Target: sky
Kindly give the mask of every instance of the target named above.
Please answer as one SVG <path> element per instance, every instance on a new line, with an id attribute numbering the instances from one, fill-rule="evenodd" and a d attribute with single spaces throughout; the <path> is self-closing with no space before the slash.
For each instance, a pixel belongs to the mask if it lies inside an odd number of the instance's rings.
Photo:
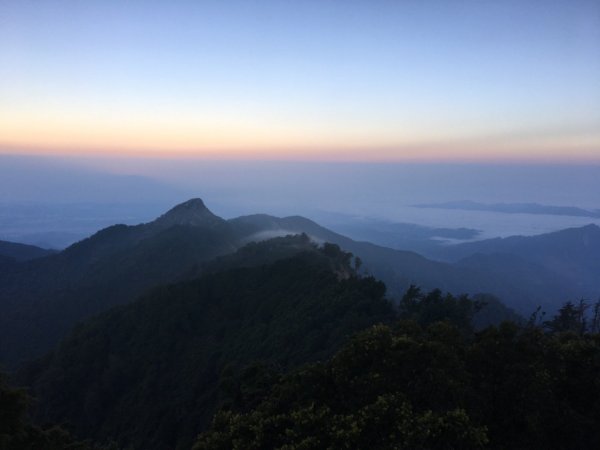
<path id="1" fill-rule="evenodd" d="M 600 164 L 600 2 L 583 0 L 508 1 L 365 1 L 267 1 L 78 1 L 0 0 L 0 152 L 9 154 L 106 155 L 265 160 L 338 161 L 496 162 L 501 161 Z"/>

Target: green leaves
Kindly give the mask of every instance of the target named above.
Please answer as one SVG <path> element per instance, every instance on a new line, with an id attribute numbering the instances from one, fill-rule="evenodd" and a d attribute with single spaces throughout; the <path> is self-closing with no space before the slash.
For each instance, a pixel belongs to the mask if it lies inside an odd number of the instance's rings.
<path id="1" fill-rule="evenodd" d="M 194 450 L 214 448 L 311 449 L 377 449 L 574 448 L 600 448 L 600 382 L 600 335 L 546 334 L 540 329 L 508 323 L 468 336 L 457 327 L 446 322 L 436 322 L 424 329 L 414 322 L 402 321 L 392 326 L 377 325 L 356 335 L 328 362 L 304 367 L 279 378 L 263 399 L 251 408 L 219 412 L 210 430 L 200 436 Z"/>
<path id="2" fill-rule="evenodd" d="M 202 435 L 194 446 L 194 450 L 242 449 L 363 449 L 367 448 L 392 449 L 437 449 L 450 448 L 473 449 L 483 448 L 488 441 L 484 427 L 475 427 L 465 412 L 458 409 L 439 414 L 431 411 L 415 412 L 409 403 L 400 395 L 388 394 L 375 398 L 373 402 L 355 410 L 336 413 L 328 406 L 311 403 L 305 406 L 297 406 L 286 412 L 275 414 L 266 414 L 260 409 L 245 415 L 221 412 L 216 417 L 211 431 Z"/>

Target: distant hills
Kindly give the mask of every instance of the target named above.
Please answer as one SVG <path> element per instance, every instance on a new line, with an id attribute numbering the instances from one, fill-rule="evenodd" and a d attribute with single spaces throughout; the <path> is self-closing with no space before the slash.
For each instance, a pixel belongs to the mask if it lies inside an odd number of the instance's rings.
<path id="1" fill-rule="evenodd" d="M 59 253 L 18 263 L 4 264 L 0 276 L 0 363 L 13 366 L 20 360 L 28 360 L 48 352 L 79 321 L 117 305 L 130 302 L 153 287 L 184 280 L 221 269 L 237 250 L 250 243 L 293 234 L 305 233 L 316 242 L 331 242 L 361 258 L 361 272 L 372 274 L 386 283 L 390 298 L 399 298 L 411 284 L 415 284 L 427 290 L 435 288 L 454 293 L 491 293 L 523 315 L 529 315 L 539 304 L 551 311 L 567 300 L 588 296 L 595 298 L 600 291 L 598 227 L 587 227 L 531 237 L 452 247 L 452 254 L 445 255 L 446 261 L 434 261 L 413 252 L 396 250 L 347 238 L 300 216 L 281 218 L 259 214 L 225 220 L 211 213 L 200 199 L 192 199 L 173 208 L 152 222 L 135 226 L 113 225 Z M 265 264 L 274 261 L 261 252 L 252 255 L 252 247 L 235 257 L 241 265 Z M 289 246 L 284 251 L 278 250 L 272 254 L 289 257 L 304 248 Z"/>
<path id="2" fill-rule="evenodd" d="M 428 289 L 438 288 L 455 293 L 492 293 L 501 298 L 506 305 L 527 316 L 540 305 L 550 312 L 559 306 L 566 298 L 593 297 L 600 295 L 600 265 L 595 264 L 594 255 L 600 255 L 600 245 L 595 238 L 588 241 L 590 246 L 584 250 L 585 255 L 580 260 L 574 256 L 570 261 L 570 277 L 562 273 L 559 265 L 544 262 L 551 260 L 560 261 L 565 252 L 559 243 L 563 235 L 553 233 L 536 237 L 521 237 L 518 241 L 531 242 L 533 247 L 522 252 L 498 251 L 501 255 L 488 255 L 484 258 L 476 255 L 481 252 L 478 243 L 458 245 L 436 246 L 437 251 L 432 253 L 436 260 L 429 259 L 413 252 L 397 250 L 368 243 L 355 241 L 325 228 L 305 218 L 299 217 L 278 218 L 264 215 L 243 216 L 229 221 L 239 230 L 248 235 L 248 239 L 266 237 L 289 233 L 305 232 L 317 240 L 332 242 L 362 258 L 365 269 L 386 283 L 391 296 L 397 298 L 413 283 Z M 592 226 L 566 231 L 574 240 L 583 239 L 590 231 L 593 236 L 598 227 Z M 543 236 L 557 245 L 545 245 Z M 444 253 L 454 251 L 458 252 L 452 258 Z M 577 253 L 579 247 L 575 245 L 572 253 Z M 531 254 L 538 254 L 537 258 L 532 258 Z M 581 269 L 581 278 L 577 273 Z"/>
<path id="3" fill-rule="evenodd" d="M 57 252 L 49 250 L 30 245 L 23 244 L 4 241 L 0 241 L 0 257 L 8 258 L 19 262 L 26 261 L 50 255 Z"/>
<path id="4" fill-rule="evenodd" d="M 519 236 L 492 239 L 442 247 L 438 251 L 438 255 L 448 261 L 460 261 L 461 266 L 486 267 L 490 272 L 511 271 L 517 277 L 526 275 L 528 271 L 543 275 L 548 279 L 545 283 L 560 280 L 560 285 L 569 288 L 565 294 L 596 299 L 600 296 L 600 226 L 591 224 L 583 227 L 566 229 L 556 232 L 527 237 Z M 526 264 L 529 269 L 522 270 Z"/>
<path id="5" fill-rule="evenodd" d="M 371 273 L 385 282 L 392 297 L 399 297 L 412 283 L 427 289 L 439 288 L 451 292 L 484 292 L 485 283 L 481 283 L 481 275 L 469 270 L 463 270 L 450 264 L 430 260 L 414 252 L 397 250 L 372 244 L 368 242 L 358 242 L 323 227 L 308 219 L 298 216 L 281 218 L 265 215 L 252 215 L 230 220 L 230 222 L 240 235 L 244 236 L 243 240 L 248 241 L 293 233 L 305 233 L 318 242 L 332 242 L 360 257 L 363 262 L 363 268 L 367 273 Z"/>
<path id="6" fill-rule="evenodd" d="M 576 207 L 543 205 L 535 203 L 497 203 L 491 204 L 468 201 L 454 201 L 452 202 L 436 203 L 418 204 L 412 206 L 420 208 L 451 209 L 475 211 L 487 211 L 511 214 L 532 214 L 553 215 L 596 218 L 600 218 L 600 210 L 589 210 Z"/>
<path id="7" fill-rule="evenodd" d="M 428 252 L 435 251 L 439 246 L 451 242 L 457 242 L 477 239 L 480 235 L 481 231 L 471 228 L 447 228 L 431 227 L 410 223 L 396 222 L 380 219 L 366 218 L 339 214 L 334 216 L 333 220 L 329 219 L 327 226 L 337 232 L 356 240 L 372 242 L 379 245 L 396 249 L 413 251 L 426 256 Z"/>

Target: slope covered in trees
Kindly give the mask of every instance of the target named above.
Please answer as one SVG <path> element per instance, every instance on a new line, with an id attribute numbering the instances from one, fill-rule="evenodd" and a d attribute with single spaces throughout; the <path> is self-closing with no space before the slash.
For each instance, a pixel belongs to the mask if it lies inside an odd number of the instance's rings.
<path id="1" fill-rule="evenodd" d="M 113 447 L 99 447 L 87 442 L 79 441 L 62 428 L 55 426 L 44 428 L 33 425 L 29 422 L 27 415 L 27 409 L 30 405 L 32 400 L 23 389 L 16 389 L 9 386 L 4 375 L 0 373 L 0 450 L 81 450 L 117 450 Z"/>
<path id="2" fill-rule="evenodd" d="M 13 365 L 20 360 L 28 360 L 50 350 L 78 321 L 118 304 L 130 301 L 149 288 L 178 279 L 194 265 L 234 251 L 237 247 L 235 238 L 227 222 L 211 214 L 200 200 L 192 200 L 174 208 L 153 222 L 135 226 L 116 225 L 105 229 L 57 254 L 9 266 L 7 270 L 0 271 L 0 363 Z"/>
<path id="3" fill-rule="evenodd" d="M 15 263 L 14 259 L 7 256 L 1 255 L 0 256 L 0 266 L 4 271 L 6 270 L 10 270 L 11 266 Z"/>
<path id="4" fill-rule="evenodd" d="M 351 334 L 375 323 L 392 321 L 394 317 L 392 306 L 384 297 L 385 285 L 371 278 L 359 278 L 354 275 L 350 256 L 331 243 L 317 250 L 304 236 L 281 241 L 306 247 L 307 251 L 271 264 L 220 270 L 195 280 L 158 288 L 134 303 L 116 308 L 89 321 L 77 328 L 52 354 L 21 372 L 20 381 L 32 386 L 32 393 L 38 400 L 36 416 L 40 422 L 69 423 L 76 434 L 98 440 L 113 439 L 125 446 L 142 449 L 189 448 L 195 436 L 207 424 L 220 401 L 219 386 L 224 376 L 258 360 L 285 370 L 305 362 L 327 359 Z M 220 261 L 221 266 L 255 265 L 253 254 L 264 254 L 251 247 L 230 262 Z M 264 243 L 264 247 L 274 249 L 274 243 Z"/>
<path id="5" fill-rule="evenodd" d="M 199 437 L 193 450 L 245 449 L 357 449 L 370 448 L 393 449 L 572 449 L 595 449 L 600 447 L 600 386 L 597 381 L 600 368 L 600 334 L 546 333 L 539 327 L 522 327 L 509 323 L 474 334 L 464 334 L 465 329 L 446 322 L 432 322 L 426 327 L 413 320 L 387 325 L 377 325 L 357 335 L 328 362 L 309 365 L 285 375 L 269 375 L 274 386 L 263 390 L 263 398 L 248 405 L 243 403 L 221 409 L 217 414 L 210 429 Z M 438 313 L 444 310 L 443 302 L 438 302 Z M 423 310 L 434 311 L 430 305 Z"/>

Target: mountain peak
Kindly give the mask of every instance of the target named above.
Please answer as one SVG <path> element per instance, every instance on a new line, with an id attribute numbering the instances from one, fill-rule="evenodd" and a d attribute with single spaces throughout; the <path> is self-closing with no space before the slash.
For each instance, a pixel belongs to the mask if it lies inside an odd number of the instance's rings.
<path id="1" fill-rule="evenodd" d="M 167 212 L 167 214 L 174 211 L 179 210 L 186 210 L 191 211 L 204 210 L 209 211 L 201 198 L 193 198 L 177 205 Z"/>
<path id="2" fill-rule="evenodd" d="M 215 226 L 224 223 L 225 221 L 211 212 L 205 205 L 202 199 L 198 198 L 193 198 L 177 205 L 154 221 L 163 226 L 181 225 L 200 226 Z"/>

